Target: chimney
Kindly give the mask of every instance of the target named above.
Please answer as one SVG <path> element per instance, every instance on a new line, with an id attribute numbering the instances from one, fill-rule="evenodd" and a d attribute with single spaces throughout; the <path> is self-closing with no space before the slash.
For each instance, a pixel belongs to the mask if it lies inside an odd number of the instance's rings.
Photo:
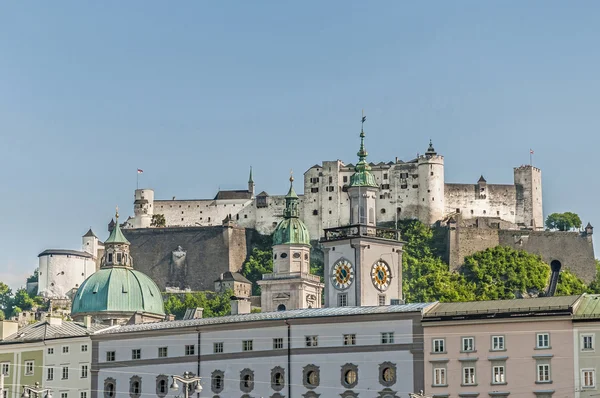
<path id="1" fill-rule="evenodd" d="M 165 319 L 167 321 L 174 321 L 175 319 L 175 315 L 171 314 L 166 314 Z"/>
<path id="2" fill-rule="evenodd" d="M 58 317 L 47 317 L 47 320 L 46 320 L 50 326 L 53 326 L 58 327 L 62 326 L 62 318 Z"/>
<path id="3" fill-rule="evenodd" d="M 231 315 L 236 315 L 249 314 L 251 311 L 251 304 L 249 300 L 245 298 L 241 297 L 237 297 L 233 296 L 230 301 L 231 307 Z"/>
<path id="4" fill-rule="evenodd" d="M 89 329 L 91 327 L 92 323 L 92 317 L 90 315 L 86 315 L 83 320 L 84 325 L 86 329 Z"/>
<path id="5" fill-rule="evenodd" d="M 203 308 L 199 307 L 195 308 L 190 308 L 186 309 L 186 312 L 183 318 L 183 320 L 197 319 L 201 319 L 203 315 Z"/>
<path id="6" fill-rule="evenodd" d="M 18 322 L 16 321 L 12 321 L 4 320 L 0 322 L 0 340 L 4 340 L 5 339 L 9 336 L 15 334 L 18 330 Z"/>

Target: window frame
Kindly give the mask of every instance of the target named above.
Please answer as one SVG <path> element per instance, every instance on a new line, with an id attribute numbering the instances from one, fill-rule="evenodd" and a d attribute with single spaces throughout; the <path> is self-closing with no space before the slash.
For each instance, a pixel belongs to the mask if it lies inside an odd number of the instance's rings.
<path id="1" fill-rule="evenodd" d="M 593 333 L 584 333 L 586 334 L 581 334 L 580 341 L 580 351 L 587 352 L 594 352 L 595 350 L 595 334 Z M 586 349 L 585 344 L 585 340 L 586 336 L 590 338 L 591 347 Z"/>
<path id="2" fill-rule="evenodd" d="M 386 295 L 384 294 L 379 294 L 378 297 L 378 306 L 385 306 L 386 304 Z"/>
<path id="3" fill-rule="evenodd" d="M 61 372 L 61 380 L 68 380 L 69 378 L 69 367 L 67 366 L 63 366 Z"/>
<path id="4" fill-rule="evenodd" d="M 506 366 L 504 365 L 493 365 L 492 368 L 492 380 L 491 384 L 496 385 L 501 384 L 499 385 L 506 384 L 507 384 L 506 379 Z M 499 371 L 501 368 L 501 372 L 498 372 L 498 375 L 501 375 L 501 381 L 497 381 L 496 378 L 496 372 L 497 368 Z"/>
<path id="5" fill-rule="evenodd" d="M 195 350 L 195 345 L 191 344 L 193 345 L 185 345 L 185 356 L 189 356 L 196 355 Z"/>
<path id="6" fill-rule="evenodd" d="M 506 351 L 506 342 L 505 335 L 493 335 L 492 334 L 491 339 L 490 351 Z M 499 343 L 501 342 L 502 343 L 500 348 L 495 348 L 495 342 Z"/>
<path id="7" fill-rule="evenodd" d="M 476 352 L 475 343 L 475 337 L 471 336 L 466 336 L 461 338 L 461 352 L 465 353 L 468 352 Z M 465 342 L 468 342 L 466 341 L 471 341 L 470 348 L 470 349 L 465 348 Z"/>
<path id="8" fill-rule="evenodd" d="M 139 348 L 135 348 L 137 349 L 132 349 L 131 358 L 133 360 L 137 360 L 141 359 L 141 349 Z"/>
<path id="9" fill-rule="evenodd" d="M 305 338 L 305 347 L 318 347 L 318 335 L 306 335 Z"/>
<path id="10" fill-rule="evenodd" d="M 551 368 L 549 363 L 545 363 L 541 364 L 536 364 L 536 383 L 551 383 L 552 379 L 551 378 Z M 544 375 L 548 379 L 544 379 L 539 376 Z M 547 371 L 540 372 L 545 368 L 547 368 Z"/>
<path id="11" fill-rule="evenodd" d="M 445 342 L 445 338 L 432 338 L 432 349 L 431 353 L 434 354 L 443 354 L 447 352 Z"/>
<path id="12" fill-rule="evenodd" d="M 35 361 L 33 360 L 26 360 L 25 363 L 24 375 L 27 376 L 31 376 L 35 375 Z"/>
<path id="13" fill-rule="evenodd" d="M 581 388 L 588 389 L 596 389 L 596 385 L 595 368 L 585 368 L 581 369 Z M 592 385 L 586 385 L 585 381 L 586 381 L 585 373 L 590 373 L 592 376 Z"/>
<path id="14" fill-rule="evenodd" d="M 546 332 L 538 332 L 540 333 L 536 333 L 536 344 L 535 348 L 538 349 L 551 349 L 550 338 L 550 333 Z M 544 336 L 546 341 L 542 341 L 542 342 L 547 344 L 545 345 L 541 345 L 540 342 L 540 337 L 543 340 Z"/>
<path id="15" fill-rule="evenodd" d="M 88 352 L 88 344 L 82 344 L 80 348 L 81 352 Z"/>
<path id="16" fill-rule="evenodd" d="M 343 337 L 343 345 L 346 346 L 352 346 L 356 345 L 356 335 L 355 333 L 351 333 L 349 334 L 344 334 Z"/>
<path id="17" fill-rule="evenodd" d="M 4 362 L 0 363 L 0 373 L 4 374 L 5 377 L 9 377 L 10 375 L 10 362 Z M 4 373 L 4 369 L 6 366 L 7 371 L 5 372 Z"/>
<path id="18" fill-rule="evenodd" d="M 53 381 L 54 379 L 54 368 L 50 366 L 45 369 L 47 369 L 46 380 L 49 381 Z"/>
<path id="19" fill-rule="evenodd" d="M 381 332 L 381 344 L 394 344 L 395 338 L 395 337 L 393 330 L 392 332 Z"/>
<path id="20" fill-rule="evenodd" d="M 338 307 L 347 307 L 348 305 L 348 294 L 346 293 L 338 293 L 337 295 L 337 299 Z"/>
<path id="21" fill-rule="evenodd" d="M 83 379 L 88 378 L 89 372 L 89 366 L 86 364 L 84 364 L 80 366 L 80 378 Z"/>
<path id="22" fill-rule="evenodd" d="M 168 346 L 164 346 L 162 347 L 158 347 L 158 358 L 167 358 L 168 356 Z"/>
<path id="23" fill-rule="evenodd" d="M 461 372 L 462 374 L 461 385 L 464 386 L 473 386 L 477 385 L 476 375 L 476 371 L 474 366 L 466 366 L 464 367 L 463 367 Z M 472 379 L 469 382 L 468 378 Z"/>
<path id="24" fill-rule="evenodd" d="M 214 342 L 213 345 L 213 353 L 216 354 L 223 353 L 224 351 L 224 342 Z"/>
<path id="25" fill-rule="evenodd" d="M 447 368 L 445 367 L 434 367 L 433 369 L 433 373 L 432 386 L 438 387 L 443 386 L 447 386 Z M 438 377 L 438 372 L 442 377 L 439 379 L 443 378 L 443 383 L 436 383 L 436 381 Z"/>
<path id="26" fill-rule="evenodd" d="M 64 354 L 69 354 L 70 350 L 69 346 L 67 345 L 63 346 L 62 345 L 61 353 Z"/>
<path id="27" fill-rule="evenodd" d="M 243 340 L 242 343 L 242 351 L 244 352 L 253 351 L 253 340 Z"/>
<path id="28" fill-rule="evenodd" d="M 282 349 L 284 348 L 283 343 L 283 338 L 273 338 L 273 349 Z"/>
<path id="29" fill-rule="evenodd" d="M 106 354 L 106 362 L 115 362 L 116 360 L 116 351 L 107 351 Z"/>

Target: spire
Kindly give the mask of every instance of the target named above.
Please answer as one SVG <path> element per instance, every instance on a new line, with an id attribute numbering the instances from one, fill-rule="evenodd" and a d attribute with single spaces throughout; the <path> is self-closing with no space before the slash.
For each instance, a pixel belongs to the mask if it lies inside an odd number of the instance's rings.
<path id="1" fill-rule="evenodd" d="M 286 207 L 284 213 L 284 218 L 288 219 L 291 218 L 298 218 L 299 216 L 298 201 L 298 197 L 293 187 L 293 182 L 294 180 L 292 171 L 290 171 L 290 177 L 289 179 L 290 183 L 290 187 L 288 192 L 285 198 L 286 203 Z"/>
<path id="2" fill-rule="evenodd" d="M 431 157 L 437 155 L 437 153 L 434 148 L 432 142 L 432 141 L 430 138 L 429 146 L 425 154 L 427 158 L 428 157 Z"/>
<path id="3" fill-rule="evenodd" d="M 365 186 L 378 187 L 374 177 L 370 172 L 371 168 L 366 160 L 368 153 L 365 148 L 364 140 L 365 136 L 364 129 L 364 122 L 366 121 L 366 117 L 363 112 L 363 115 L 361 121 L 361 132 L 360 134 L 361 142 L 359 151 L 357 153 L 359 160 L 355 167 L 355 173 L 351 176 L 350 187 L 357 186 Z"/>
<path id="4" fill-rule="evenodd" d="M 253 179 L 253 175 L 252 166 L 250 166 L 249 178 L 248 182 L 249 184 L 253 184 L 254 183 Z"/>
<path id="5" fill-rule="evenodd" d="M 125 244 L 129 245 L 130 243 L 125 237 L 121 231 L 118 218 L 119 218 L 118 210 L 118 206 L 117 205 L 115 217 L 116 219 L 114 227 L 110 234 L 109 238 L 103 243 L 108 244 Z"/>

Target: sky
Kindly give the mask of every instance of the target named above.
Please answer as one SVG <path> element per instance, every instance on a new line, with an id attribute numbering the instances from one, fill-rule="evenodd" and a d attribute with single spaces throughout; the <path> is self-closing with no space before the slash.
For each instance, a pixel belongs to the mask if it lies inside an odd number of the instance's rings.
<path id="1" fill-rule="evenodd" d="M 153 188 L 157 199 L 211 198 L 220 189 L 245 189 L 251 165 L 257 190 L 284 195 L 290 168 L 299 176 L 315 163 L 338 159 L 355 164 L 362 108 L 367 116 L 366 143 L 370 161 L 408 160 L 425 151 L 430 138 L 445 161 L 446 182 L 475 183 L 482 174 L 489 183 L 513 183 L 513 167 L 529 163 L 529 149 L 534 149 L 533 164 L 542 169 L 544 213 L 576 211 L 585 223 L 600 224 L 597 151 L 600 143 L 600 51 L 600 2 L 589 1 L 417 2 L 391 1 L 187 1 L 169 2 L 145 0 L 92 2 L 75 0 L 56 2 L 4 2 L 0 7 L 0 209 L 0 280 L 16 289 L 37 266 L 39 252 L 49 248 L 80 249 L 82 235 L 91 227 L 102 240 L 117 204 L 123 217 L 133 214 L 133 198 L 138 168 L 143 169 L 139 186 Z"/>

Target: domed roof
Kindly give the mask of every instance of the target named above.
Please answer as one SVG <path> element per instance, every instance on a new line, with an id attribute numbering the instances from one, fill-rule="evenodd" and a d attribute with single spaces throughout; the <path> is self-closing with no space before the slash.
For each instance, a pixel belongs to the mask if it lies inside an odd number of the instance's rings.
<path id="1" fill-rule="evenodd" d="M 160 315 L 164 315 L 164 307 L 161 293 L 154 281 L 144 274 L 129 267 L 103 267 L 85 280 L 79 288 L 73 300 L 72 309 L 72 315 L 93 313 L 114 312 L 129 313 L 142 312 Z"/>
<path id="2" fill-rule="evenodd" d="M 290 244 L 299 244 L 310 245 L 310 236 L 307 227 L 299 218 L 298 197 L 293 188 L 293 177 L 290 177 L 290 188 L 285 198 L 286 202 L 286 207 L 284 211 L 284 218 L 277 226 L 273 234 L 273 245 Z"/>

